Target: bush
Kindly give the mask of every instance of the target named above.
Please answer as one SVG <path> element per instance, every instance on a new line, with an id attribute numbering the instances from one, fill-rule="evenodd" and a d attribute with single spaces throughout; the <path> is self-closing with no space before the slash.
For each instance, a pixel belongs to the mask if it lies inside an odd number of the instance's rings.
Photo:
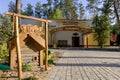
<path id="1" fill-rule="evenodd" d="M 48 63 L 50 64 L 54 64 L 54 63 L 53 59 L 48 59 Z"/>
<path id="2" fill-rule="evenodd" d="M 8 61 L 8 56 L 9 56 L 8 52 L 7 45 L 6 43 L 1 43 L 0 46 L 0 59 L 4 61 Z"/>
<path id="3" fill-rule="evenodd" d="M 2 72 L 4 71 L 0 70 L 0 76 L 4 73 Z"/>
<path id="4" fill-rule="evenodd" d="M 31 76 L 22 80 L 37 80 L 39 79 L 34 76 Z"/>
<path id="5" fill-rule="evenodd" d="M 33 66 L 28 62 L 27 63 L 23 63 L 22 66 L 22 70 L 25 71 L 31 71 Z"/>

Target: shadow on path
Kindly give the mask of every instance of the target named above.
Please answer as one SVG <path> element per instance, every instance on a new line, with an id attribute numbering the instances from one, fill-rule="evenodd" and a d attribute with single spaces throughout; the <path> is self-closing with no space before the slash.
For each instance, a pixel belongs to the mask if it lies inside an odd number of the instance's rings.
<path id="1" fill-rule="evenodd" d="M 101 64 L 95 63 L 76 63 L 78 64 L 70 63 L 56 63 L 56 66 L 78 66 L 79 68 L 79 66 L 83 67 L 86 66 L 91 67 L 89 66 L 94 67 L 120 67 L 120 64 L 112 63 L 109 64 L 105 63 L 99 63 Z"/>
<path id="2" fill-rule="evenodd" d="M 96 59 L 120 59 L 120 58 L 114 57 L 96 57 L 84 56 L 80 57 L 82 56 L 72 56 L 74 57 L 68 56 L 62 56 L 59 58 L 88 58 L 93 59 L 91 58 Z"/>

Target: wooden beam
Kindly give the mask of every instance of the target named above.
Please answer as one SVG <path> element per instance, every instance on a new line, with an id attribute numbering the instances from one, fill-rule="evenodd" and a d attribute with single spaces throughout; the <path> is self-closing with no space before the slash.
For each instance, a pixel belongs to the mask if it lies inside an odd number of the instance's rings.
<path id="1" fill-rule="evenodd" d="M 50 20 L 42 19 L 29 16 L 22 15 L 14 13 L 8 12 L 5 13 L 6 15 L 17 16 L 21 18 L 34 20 L 38 21 L 47 22 L 52 22 Z"/>
<path id="2" fill-rule="evenodd" d="M 46 22 L 45 25 L 45 50 L 46 48 L 45 57 L 45 70 L 48 70 L 48 22 Z"/>
<path id="3" fill-rule="evenodd" d="M 22 62 L 21 53 L 20 46 L 19 33 L 19 27 L 18 29 L 19 25 L 18 20 L 19 22 L 18 16 L 15 16 L 15 25 L 16 39 L 16 51 L 17 55 L 18 67 L 18 74 L 19 80 L 21 80 L 22 74 Z"/>

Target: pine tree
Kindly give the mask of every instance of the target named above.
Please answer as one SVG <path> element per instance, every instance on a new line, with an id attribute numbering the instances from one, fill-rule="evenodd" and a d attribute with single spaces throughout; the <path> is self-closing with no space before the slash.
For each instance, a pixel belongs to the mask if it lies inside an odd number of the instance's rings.
<path id="1" fill-rule="evenodd" d="M 58 8 L 56 9 L 55 9 L 52 13 L 50 17 L 50 19 L 64 19 L 64 18 L 60 9 Z"/>
<path id="2" fill-rule="evenodd" d="M 95 32 L 94 33 L 94 39 L 97 40 L 98 44 L 101 48 L 103 48 L 109 37 L 109 26 L 108 19 L 105 15 L 101 15 L 101 16 L 96 15 L 93 20 L 93 27 L 92 27 Z"/>
<path id="3" fill-rule="evenodd" d="M 99 7 L 97 6 L 101 5 L 100 2 L 101 4 L 101 0 L 87 0 L 88 4 L 87 3 L 86 9 L 89 10 L 89 11 L 93 17 L 98 14 L 99 10 Z"/>
<path id="4" fill-rule="evenodd" d="M 79 13 L 79 19 L 83 19 L 85 14 L 85 10 L 83 4 L 81 3 L 79 3 L 79 11 L 80 15 Z"/>
<path id="5" fill-rule="evenodd" d="M 30 16 L 34 16 L 33 7 L 30 3 L 28 3 L 26 9 L 25 7 L 25 12 L 24 10 L 22 14 L 25 15 Z"/>
<path id="6" fill-rule="evenodd" d="M 10 1 L 8 5 L 8 11 L 10 12 L 14 12 L 15 14 L 16 10 L 16 6 L 14 2 L 12 1 Z"/>
<path id="7" fill-rule="evenodd" d="M 37 1 L 35 8 L 35 17 L 41 18 L 42 16 L 42 11 L 41 7 L 42 7 L 40 3 L 38 2 Z"/>
<path id="8" fill-rule="evenodd" d="M 6 41 L 12 37 L 12 27 L 13 25 L 11 21 L 11 17 L 9 16 L 1 16 L 0 19 L 1 21 L 2 19 L 1 23 L 2 22 L 0 26 L 0 41 Z"/>

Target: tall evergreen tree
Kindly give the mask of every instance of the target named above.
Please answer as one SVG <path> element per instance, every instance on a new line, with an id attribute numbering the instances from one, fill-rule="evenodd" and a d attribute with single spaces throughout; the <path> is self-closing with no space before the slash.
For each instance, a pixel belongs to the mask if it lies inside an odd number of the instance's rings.
<path id="1" fill-rule="evenodd" d="M 9 40 L 12 36 L 12 25 L 13 27 L 11 19 L 9 16 L 1 16 L 0 18 L 1 22 L 0 29 L 0 41 L 8 41 L 8 38 Z"/>
<path id="2" fill-rule="evenodd" d="M 96 15 L 93 20 L 93 27 L 92 27 L 95 32 L 94 33 L 94 39 L 97 40 L 98 44 L 101 48 L 103 48 L 109 37 L 109 24 L 108 19 L 105 15 L 101 15 L 101 16 Z"/>
<path id="3" fill-rule="evenodd" d="M 83 19 L 85 14 L 85 10 L 83 4 L 81 3 L 79 3 L 79 19 Z"/>
<path id="4" fill-rule="evenodd" d="M 54 0 L 53 4 L 54 6 L 54 8 L 58 8 L 59 7 L 60 1 L 58 0 Z"/>
<path id="5" fill-rule="evenodd" d="M 22 14 L 30 16 L 34 16 L 33 7 L 30 3 L 28 3 L 26 8 L 25 9 L 25 10 Z"/>
<path id="6" fill-rule="evenodd" d="M 120 27 L 120 0 L 113 0 L 114 9 L 115 15 L 117 19 L 117 23 L 119 24 Z"/>
<path id="7" fill-rule="evenodd" d="M 58 8 L 56 9 L 52 12 L 52 13 L 50 17 L 50 19 L 64 19 L 63 15 L 60 9 Z"/>
<path id="8" fill-rule="evenodd" d="M 50 16 L 53 10 L 53 6 L 52 8 L 53 4 L 53 0 L 47 0 L 47 3 L 46 3 L 42 5 L 43 13 L 43 18 L 50 18 Z"/>
<path id="9" fill-rule="evenodd" d="M 12 1 L 10 1 L 8 5 L 8 11 L 11 12 L 16 12 L 16 4 Z"/>
<path id="10" fill-rule="evenodd" d="M 74 5 L 72 0 L 66 0 L 62 1 L 63 3 L 63 9 L 62 10 L 64 15 L 66 19 L 77 19 L 78 15 L 77 14 L 77 9 L 75 5 Z"/>
<path id="11" fill-rule="evenodd" d="M 43 4 L 42 7 L 42 13 L 43 13 L 42 17 L 46 19 L 48 19 L 50 14 L 49 15 L 48 6 L 47 4 Z"/>
<path id="12" fill-rule="evenodd" d="M 35 8 L 35 17 L 41 18 L 42 16 L 42 7 L 40 3 L 38 2 L 37 1 Z"/>
<path id="13" fill-rule="evenodd" d="M 98 6 L 101 5 L 101 3 L 100 5 L 101 0 L 87 0 L 88 4 L 87 3 L 86 9 L 90 11 L 90 12 L 93 17 L 98 14 L 99 9 Z"/>

